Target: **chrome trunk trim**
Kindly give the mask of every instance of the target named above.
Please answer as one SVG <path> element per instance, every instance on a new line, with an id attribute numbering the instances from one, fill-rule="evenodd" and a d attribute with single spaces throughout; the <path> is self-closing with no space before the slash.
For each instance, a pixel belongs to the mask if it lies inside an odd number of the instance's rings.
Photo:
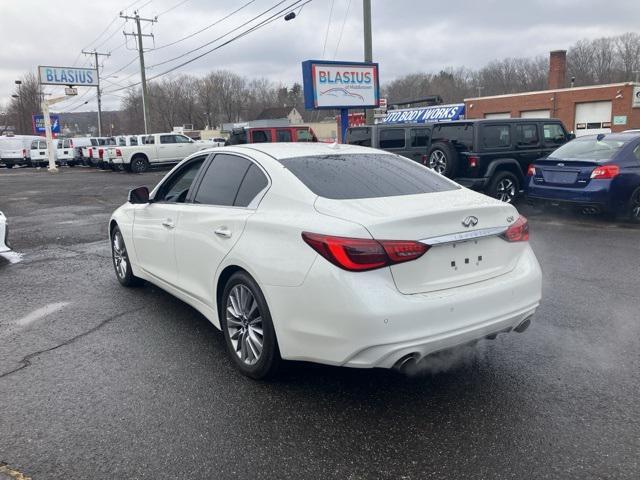
<path id="1" fill-rule="evenodd" d="M 426 244 L 431 246 L 452 243 L 462 242 L 479 238 L 499 235 L 507 231 L 507 227 L 493 227 L 476 230 L 460 232 L 451 234 L 427 238 L 419 240 L 420 243 Z"/>

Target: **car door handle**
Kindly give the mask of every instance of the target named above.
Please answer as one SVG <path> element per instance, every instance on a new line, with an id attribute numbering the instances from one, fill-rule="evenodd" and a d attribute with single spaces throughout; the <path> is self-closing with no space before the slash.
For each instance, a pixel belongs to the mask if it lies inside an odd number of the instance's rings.
<path id="1" fill-rule="evenodd" d="M 216 229 L 214 232 L 217 235 L 224 238 L 229 238 L 232 236 L 232 232 L 226 227 L 223 226 Z"/>
<path id="2" fill-rule="evenodd" d="M 174 222 L 170 219 L 167 219 L 162 221 L 162 225 L 165 227 L 169 229 L 173 229 L 175 226 Z"/>

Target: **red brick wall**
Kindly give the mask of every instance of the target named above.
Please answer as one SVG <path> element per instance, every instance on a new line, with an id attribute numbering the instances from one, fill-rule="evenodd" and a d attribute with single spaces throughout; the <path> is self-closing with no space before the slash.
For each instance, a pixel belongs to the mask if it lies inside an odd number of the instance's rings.
<path id="1" fill-rule="evenodd" d="M 640 128 L 640 108 L 631 108 L 633 89 L 633 84 L 612 86 L 596 86 L 584 89 L 578 88 L 499 97 L 475 98 L 465 100 L 465 112 L 466 118 L 484 118 L 486 113 L 493 113 L 510 112 L 512 117 L 520 117 L 520 111 L 539 110 L 550 110 L 551 118 L 559 118 L 570 132 L 575 129 L 575 104 L 583 102 L 606 101 L 612 101 L 612 116 L 627 115 L 627 124 L 619 126 L 612 124 L 611 131 L 616 132 L 632 128 Z M 623 98 L 614 98 L 620 94 Z"/>

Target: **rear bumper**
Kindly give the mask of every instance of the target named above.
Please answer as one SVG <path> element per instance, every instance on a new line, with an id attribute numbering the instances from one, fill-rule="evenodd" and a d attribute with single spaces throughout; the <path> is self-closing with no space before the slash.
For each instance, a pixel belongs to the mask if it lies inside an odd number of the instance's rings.
<path id="1" fill-rule="evenodd" d="M 539 203 L 564 204 L 570 206 L 577 206 L 584 207 L 591 206 L 603 209 L 608 209 L 612 207 L 610 190 L 611 180 L 592 180 L 583 188 L 575 188 L 547 185 L 534 183 L 533 179 L 529 178 L 527 185 L 526 192 L 527 197 L 530 202 Z"/>
<path id="2" fill-rule="evenodd" d="M 406 354 L 424 355 L 482 338 L 488 335 L 513 328 L 534 313 L 541 299 L 541 274 L 539 264 L 528 246 L 512 271 L 495 278 L 459 287 L 422 294 L 405 295 L 396 290 L 389 268 L 355 274 L 338 269 L 321 258 L 316 259 L 303 284 L 299 287 L 263 287 L 271 312 L 283 358 L 362 368 L 380 367 L 389 369 Z"/>
<path id="3" fill-rule="evenodd" d="M 16 158 L 2 158 L 0 159 L 0 163 L 7 165 L 26 165 L 29 163 L 29 159 L 22 157 L 18 157 Z"/>

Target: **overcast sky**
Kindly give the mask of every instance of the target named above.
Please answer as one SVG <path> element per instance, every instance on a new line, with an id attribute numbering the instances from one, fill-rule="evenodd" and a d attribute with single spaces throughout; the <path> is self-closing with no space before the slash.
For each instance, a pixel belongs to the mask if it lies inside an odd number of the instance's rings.
<path id="1" fill-rule="evenodd" d="M 545 55 L 551 50 L 567 48 L 578 39 L 617 35 L 629 31 L 639 32 L 640 0 L 530 0 L 526 1 L 504 0 L 372 0 L 374 60 L 380 63 L 381 82 L 385 82 L 407 73 L 462 66 L 476 68 L 496 58 Z M 69 3 L 39 0 L 0 0 L 0 31 L 2 35 L 0 54 L 0 105 L 6 104 L 17 78 L 40 65 L 88 65 L 89 59 L 79 54 L 82 48 L 111 52 L 111 57 L 103 61 L 103 77 L 134 61 L 110 80 L 126 85 L 139 80 L 139 66 L 133 40 L 124 43 L 123 29 L 131 32 L 134 24 L 117 18 L 121 9 L 130 14 L 139 7 L 141 16 L 151 18 L 159 14 L 157 23 L 144 31 L 154 34 L 156 48 L 176 41 L 213 23 L 250 0 L 101 0 Z M 312 0 L 293 21 L 278 20 L 176 71 L 199 75 L 214 69 L 226 69 L 251 77 L 264 77 L 285 84 L 301 81 L 301 60 L 310 59 L 363 60 L 362 0 Z M 178 56 L 176 61 L 148 69 L 148 76 L 161 72 L 219 44 L 215 43 L 190 55 L 185 53 L 230 31 L 276 4 L 278 0 L 254 0 L 241 11 L 204 32 L 171 46 L 146 53 L 147 67 Z M 86 99 L 90 102 L 78 110 L 95 110 L 94 93 L 79 89 L 84 98 L 70 100 L 60 106 L 74 107 Z M 118 108 L 120 91 L 104 96 L 105 108 Z M 154 48 L 154 39 L 145 38 L 145 48 Z M 296 1 L 288 0 L 268 15 Z M 103 89 L 107 92 L 118 87 L 105 83 Z M 53 86 L 47 90 L 56 93 Z"/>

